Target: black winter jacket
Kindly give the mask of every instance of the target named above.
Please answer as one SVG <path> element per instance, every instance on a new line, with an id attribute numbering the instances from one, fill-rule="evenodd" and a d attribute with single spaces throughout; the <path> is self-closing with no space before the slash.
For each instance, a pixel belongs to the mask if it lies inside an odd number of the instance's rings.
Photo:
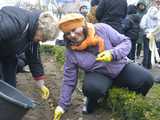
<path id="1" fill-rule="evenodd" d="M 96 10 L 96 19 L 100 22 L 106 23 L 110 25 L 115 29 L 121 33 L 123 33 L 121 23 L 122 19 L 123 20 L 127 14 L 127 1 L 125 0 L 101 0 Z"/>
<path id="2" fill-rule="evenodd" d="M 30 12 L 23 9 L 9 6 L 7 7 L 3 7 L 0 11 L 0 60 L 4 60 L 9 58 L 11 55 L 12 57 L 14 56 L 16 57 L 22 53 L 25 52 L 27 60 L 27 62 L 29 65 L 33 77 L 37 77 L 45 75 L 44 74 L 44 72 L 40 57 L 39 49 L 39 43 L 34 43 L 33 40 L 34 35 L 36 30 L 39 16 L 41 12 L 39 11 Z"/>
<path id="3" fill-rule="evenodd" d="M 132 5 L 129 5 L 128 8 L 128 12 L 127 10 L 128 15 L 126 17 L 123 21 L 122 24 L 124 32 L 125 35 L 131 38 L 131 40 L 137 40 L 138 38 L 139 33 L 140 29 L 139 23 L 140 25 L 140 20 L 141 18 L 137 15 L 137 11 L 136 6 Z"/>

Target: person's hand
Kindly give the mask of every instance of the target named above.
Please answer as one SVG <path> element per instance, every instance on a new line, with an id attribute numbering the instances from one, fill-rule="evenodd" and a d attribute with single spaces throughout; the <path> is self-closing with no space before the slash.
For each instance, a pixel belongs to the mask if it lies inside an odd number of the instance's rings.
<path id="1" fill-rule="evenodd" d="M 150 32 L 145 36 L 150 40 L 154 40 L 154 38 L 155 38 L 153 33 L 151 32 Z"/>
<path id="2" fill-rule="evenodd" d="M 42 86 L 40 89 L 41 91 L 41 95 L 43 99 L 48 99 L 49 95 L 49 90 L 46 86 Z"/>
<path id="3" fill-rule="evenodd" d="M 38 80 L 37 83 L 36 83 L 40 90 L 41 95 L 43 99 L 48 99 L 49 95 L 49 90 L 44 84 L 44 80 Z"/>
<path id="4" fill-rule="evenodd" d="M 107 50 L 105 51 L 104 51 L 98 54 L 96 58 L 96 61 L 107 62 L 111 62 L 112 60 L 112 55 L 111 51 Z"/>
<path id="5" fill-rule="evenodd" d="M 62 115 L 64 114 L 64 111 L 62 107 L 58 106 L 57 106 L 54 113 L 54 119 L 52 120 L 60 120 Z"/>

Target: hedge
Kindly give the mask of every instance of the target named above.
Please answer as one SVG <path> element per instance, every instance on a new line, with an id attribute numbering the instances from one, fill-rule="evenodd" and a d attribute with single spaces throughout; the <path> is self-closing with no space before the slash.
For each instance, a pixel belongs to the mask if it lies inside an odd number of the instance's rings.
<path id="1" fill-rule="evenodd" d="M 160 120 L 160 96 L 159 92 L 160 88 L 160 85 L 154 85 L 149 94 L 145 97 L 137 94 L 133 92 L 129 91 L 125 89 L 119 88 L 114 88 L 109 91 L 109 94 L 105 102 L 106 102 L 109 107 L 113 112 L 117 112 L 122 120 Z M 157 91 L 155 94 L 154 91 Z M 154 92 L 154 96 L 153 94 Z"/>
<path id="2" fill-rule="evenodd" d="M 140 95 L 135 93 L 135 92 L 128 91 L 127 89 L 117 88 L 112 88 L 109 92 L 104 102 L 113 113 L 117 113 L 119 117 L 120 120 L 160 120 L 160 85 L 157 84 L 153 86 L 153 87 L 150 91 L 146 97 Z M 56 61 L 62 65 L 64 62 L 64 52 L 65 48 L 64 47 L 56 46 L 42 46 L 41 49 L 42 52 L 46 52 L 53 55 L 56 59 Z"/>

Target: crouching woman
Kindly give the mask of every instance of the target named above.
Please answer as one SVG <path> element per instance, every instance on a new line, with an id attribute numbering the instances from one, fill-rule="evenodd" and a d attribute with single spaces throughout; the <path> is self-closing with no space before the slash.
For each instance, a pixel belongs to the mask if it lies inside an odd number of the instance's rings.
<path id="1" fill-rule="evenodd" d="M 59 22 L 59 27 L 64 33 L 64 39 L 66 42 L 66 57 L 64 67 L 64 72 L 63 83 L 61 88 L 60 97 L 58 105 L 55 109 L 54 120 L 59 120 L 61 116 L 68 108 L 70 106 L 72 94 L 76 87 L 78 75 L 78 69 L 81 68 L 85 73 L 83 84 L 83 93 L 87 98 L 85 109 L 82 111 L 86 113 L 91 113 L 93 112 L 98 99 L 103 96 L 105 96 L 106 92 L 114 85 L 120 87 L 127 88 L 132 91 L 134 91 L 138 94 L 146 95 L 149 90 L 152 86 L 153 82 L 153 78 L 150 72 L 138 65 L 133 63 L 129 63 L 127 56 L 130 51 L 131 47 L 131 43 L 129 38 L 119 33 L 107 24 L 99 23 L 95 24 L 87 23 L 82 15 L 78 14 L 72 14 L 74 13 L 65 15 Z"/>

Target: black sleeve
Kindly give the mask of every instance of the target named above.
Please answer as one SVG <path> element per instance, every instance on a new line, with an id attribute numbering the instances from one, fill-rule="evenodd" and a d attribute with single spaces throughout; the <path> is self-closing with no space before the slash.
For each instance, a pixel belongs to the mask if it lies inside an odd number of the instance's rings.
<path id="1" fill-rule="evenodd" d="M 33 43 L 32 45 L 27 48 L 25 52 L 28 65 L 29 65 L 30 69 L 31 72 L 33 77 L 37 77 L 42 76 L 44 75 L 44 71 L 43 66 L 41 60 L 39 46 L 41 46 L 37 43 Z"/>

